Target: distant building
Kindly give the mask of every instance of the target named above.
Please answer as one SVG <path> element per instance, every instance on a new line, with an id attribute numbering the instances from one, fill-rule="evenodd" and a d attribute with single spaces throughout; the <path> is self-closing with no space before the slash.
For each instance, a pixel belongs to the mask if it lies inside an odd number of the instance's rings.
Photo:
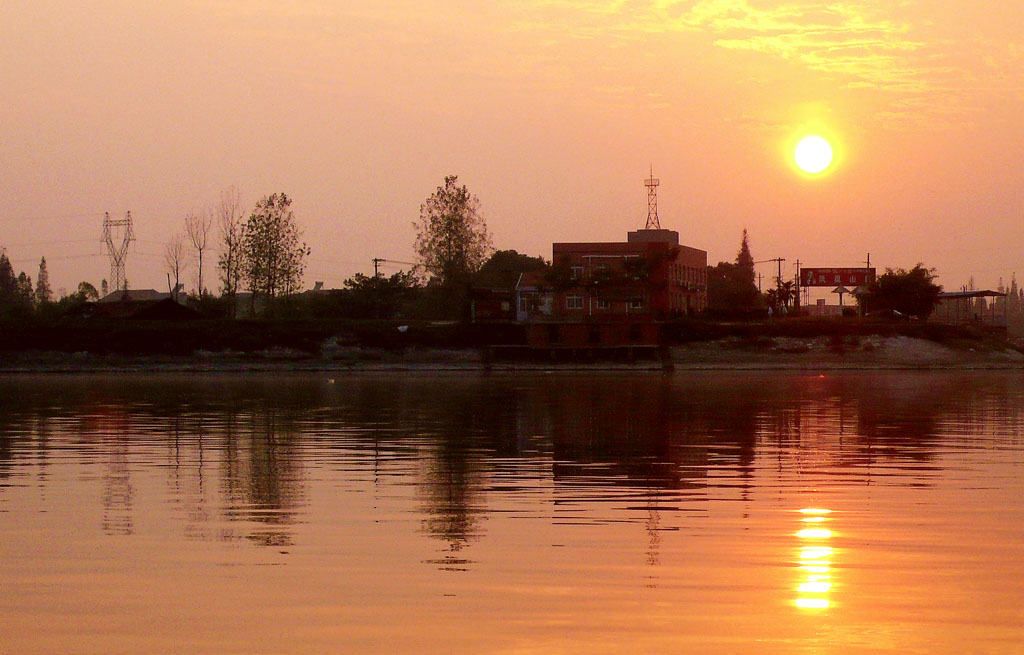
<path id="1" fill-rule="evenodd" d="M 128 290 L 116 290 L 101 298 L 96 302 L 104 304 L 125 301 L 158 301 L 166 298 L 170 298 L 171 294 L 151 289 L 130 289 Z"/>
<path id="2" fill-rule="evenodd" d="M 166 293 L 162 299 L 125 299 L 114 302 L 101 300 L 94 303 L 85 303 L 72 309 L 70 315 L 82 318 L 126 320 L 146 320 L 169 321 L 195 320 L 203 317 L 198 312 L 175 301 Z"/>
<path id="3" fill-rule="evenodd" d="M 940 292 L 938 302 L 928 320 L 935 322 L 958 325 L 982 325 L 1006 329 L 1007 325 L 1007 306 L 1005 302 L 997 302 L 998 299 L 1005 298 L 1007 294 L 998 291 L 986 290 L 969 290 L 971 291 Z"/>
<path id="4" fill-rule="evenodd" d="M 703 311 L 707 305 L 707 252 L 679 244 L 678 232 L 662 229 L 646 229 L 628 233 L 626 242 L 553 243 L 553 267 L 549 273 L 528 273 L 521 276 L 516 289 L 516 320 L 528 324 L 528 341 L 534 346 L 597 347 L 631 345 L 655 345 L 660 341 L 657 321 Z"/>
<path id="5" fill-rule="evenodd" d="M 704 311 L 707 305 L 707 252 L 680 244 L 678 232 L 662 229 L 629 231 L 626 242 L 607 242 L 553 243 L 554 272 L 546 277 L 538 274 L 524 274 L 517 286 L 517 320 L 598 320 L 617 317 L 661 319 Z"/>
<path id="6" fill-rule="evenodd" d="M 513 321 L 516 317 L 513 308 L 515 301 L 515 290 L 510 288 L 475 287 L 470 290 L 470 317 L 473 322 L 500 321 Z"/>

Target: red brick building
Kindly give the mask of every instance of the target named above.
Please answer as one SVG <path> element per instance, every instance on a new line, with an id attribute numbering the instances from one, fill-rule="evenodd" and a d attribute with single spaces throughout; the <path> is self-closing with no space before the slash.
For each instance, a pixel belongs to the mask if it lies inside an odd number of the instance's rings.
<path id="1" fill-rule="evenodd" d="M 517 287 L 518 321 L 549 320 L 595 320 L 623 318 L 663 319 L 702 311 L 707 306 L 707 255 L 705 251 L 679 244 L 678 233 L 670 230 L 650 229 L 629 232 L 626 242 L 580 243 L 553 243 L 554 274 L 544 279 L 537 275 L 524 275 Z"/>

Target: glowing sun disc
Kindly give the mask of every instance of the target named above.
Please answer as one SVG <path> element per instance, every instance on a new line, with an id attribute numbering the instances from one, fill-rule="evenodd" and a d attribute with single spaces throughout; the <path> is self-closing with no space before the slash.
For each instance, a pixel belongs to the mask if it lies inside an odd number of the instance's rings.
<path id="1" fill-rule="evenodd" d="M 806 137 L 799 142 L 795 149 L 794 156 L 797 166 L 806 173 L 815 174 L 822 172 L 831 164 L 833 156 L 831 145 L 822 137 L 814 135 Z"/>

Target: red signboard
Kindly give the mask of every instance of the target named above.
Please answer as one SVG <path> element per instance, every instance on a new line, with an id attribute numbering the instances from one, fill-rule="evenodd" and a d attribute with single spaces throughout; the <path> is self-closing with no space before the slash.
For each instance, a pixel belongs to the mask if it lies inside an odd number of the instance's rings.
<path id="1" fill-rule="evenodd" d="M 875 281 L 876 269 L 872 268 L 800 268 L 800 285 L 804 287 L 825 286 L 846 286 L 852 289 L 858 286 L 870 284 Z"/>

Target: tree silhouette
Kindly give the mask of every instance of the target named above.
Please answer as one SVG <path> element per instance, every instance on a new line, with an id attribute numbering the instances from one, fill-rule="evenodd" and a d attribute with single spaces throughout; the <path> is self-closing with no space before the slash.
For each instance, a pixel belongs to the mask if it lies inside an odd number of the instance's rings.
<path id="1" fill-rule="evenodd" d="M 259 200 L 242 230 L 241 238 L 242 272 L 253 294 L 261 293 L 272 299 L 280 295 L 292 293 L 300 286 L 305 265 L 305 259 L 310 253 L 308 246 L 300 240 L 301 233 L 296 223 L 291 207 L 291 200 L 283 193 L 276 193 Z"/>
<path id="2" fill-rule="evenodd" d="M 481 267 L 491 250 L 491 240 L 484 220 L 480 212 L 478 198 L 470 194 L 465 185 L 457 186 L 457 175 L 445 176 L 444 185 L 440 187 L 421 205 L 419 222 L 413 224 L 417 231 L 415 249 L 425 267 L 444 284 L 464 281 L 466 277 Z"/>
<path id="3" fill-rule="evenodd" d="M 42 257 L 40 262 L 35 291 L 35 299 L 37 304 L 42 305 L 51 302 L 52 298 L 52 291 L 49 282 L 49 277 L 45 257 Z"/>
<path id="4" fill-rule="evenodd" d="M 875 311 L 892 311 L 924 320 L 932 312 L 938 300 L 942 287 L 934 283 L 935 270 L 926 268 L 919 263 L 909 270 L 888 268 L 885 273 L 869 286 L 864 298 L 865 309 L 870 312 Z"/>

